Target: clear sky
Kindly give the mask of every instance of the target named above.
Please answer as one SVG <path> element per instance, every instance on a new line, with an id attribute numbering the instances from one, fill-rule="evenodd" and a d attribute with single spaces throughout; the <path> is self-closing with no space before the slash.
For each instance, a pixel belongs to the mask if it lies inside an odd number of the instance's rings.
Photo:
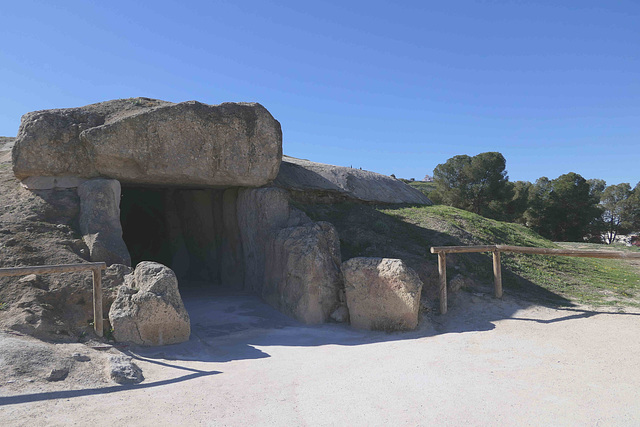
<path id="1" fill-rule="evenodd" d="M 4 2 L 0 8 L 0 136 L 16 136 L 21 114 L 35 110 L 79 106 L 111 99 L 143 96 L 176 102 L 192 100 L 213 104 L 229 101 L 258 101 L 282 123 L 285 154 L 320 162 L 357 167 L 399 177 L 420 179 L 453 155 L 498 151 L 506 157 L 510 180 L 534 180 L 541 176 L 553 178 L 573 170 L 587 178 L 603 178 L 610 184 L 640 181 L 640 1 L 488 1 L 265 1 L 40 1 L 23 0 Z"/>

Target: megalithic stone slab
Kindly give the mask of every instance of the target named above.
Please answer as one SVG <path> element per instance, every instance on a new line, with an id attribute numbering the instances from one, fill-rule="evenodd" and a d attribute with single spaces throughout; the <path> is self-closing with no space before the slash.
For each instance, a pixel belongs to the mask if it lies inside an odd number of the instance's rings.
<path id="1" fill-rule="evenodd" d="M 103 177 L 117 179 L 123 183 L 196 186 L 262 186 L 276 178 L 282 156 L 282 133 L 280 125 L 264 107 L 256 103 L 227 103 L 212 105 L 191 101 L 176 104 L 147 98 L 130 99 L 109 101 L 77 108 L 36 111 L 24 115 L 12 153 L 13 173 L 21 180 L 31 176 L 75 176 L 85 178 Z"/>

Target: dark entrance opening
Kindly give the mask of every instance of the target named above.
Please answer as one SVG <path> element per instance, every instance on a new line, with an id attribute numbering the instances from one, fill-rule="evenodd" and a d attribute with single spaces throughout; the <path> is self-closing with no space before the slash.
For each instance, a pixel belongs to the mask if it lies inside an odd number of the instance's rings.
<path id="1" fill-rule="evenodd" d="M 233 189 L 191 189 L 164 187 L 143 187 L 122 185 L 121 222 L 123 230 L 123 238 L 129 250 L 133 266 L 142 261 L 156 261 L 169 267 L 176 273 L 181 289 L 188 287 L 226 287 L 238 290 L 243 288 L 243 273 L 237 262 L 239 248 L 233 242 L 239 242 L 238 231 L 225 226 L 224 209 L 224 201 L 238 192 Z M 224 197 L 225 191 L 232 193 Z M 235 220 L 235 209 L 231 217 Z"/>

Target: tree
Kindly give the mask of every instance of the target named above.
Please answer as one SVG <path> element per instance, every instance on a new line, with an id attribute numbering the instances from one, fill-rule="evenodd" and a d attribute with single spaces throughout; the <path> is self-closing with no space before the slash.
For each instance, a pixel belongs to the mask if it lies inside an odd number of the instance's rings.
<path id="1" fill-rule="evenodd" d="M 432 194 L 434 198 L 442 203 L 470 211 L 484 216 L 502 219 L 505 215 L 504 208 L 506 203 L 511 199 L 513 192 L 513 187 L 508 185 L 508 177 L 505 169 L 506 161 L 500 152 L 486 152 L 472 157 L 465 155 L 455 156 L 435 168 L 433 177 L 436 188 Z"/>
<path id="2" fill-rule="evenodd" d="M 595 197 L 598 201 L 600 201 L 602 194 L 606 187 L 606 181 L 601 179 L 591 179 L 587 180 L 588 185 L 589 183 L 590 188 L 590 192 L 591 196 Z"/>
<path id="3" fill-rule="evenodd" d="M 530 192 L 529 207 L 524 215 L 526 224 L 542 235 L 551 239 L 559 241 L 580 241 L 588 234 L 590 226 L 601 214 L 597 199 L 592 193 L 590 184 L 584 178 L 578 174 L 572 172 L 551 180 L 545 177 L 538 179 Z"/>
<path id="4" fill-rule="evenodd" d="M 627 183 L 623 183 L 606 187 L 603 192 L 601 198 L 603 230 L 606 244 L 612 244 L 619 233 L 625 233 L 631 230 L 633 218 L 631 206 L 629 199 L 632 194 L 631 186 Z"/>
<path id="5" fill-rule="evenodd" d="M 631 232 L 640 232 L 640 182 L 638 182 L 632 191 L 632 193 L 629 197 L 628 202 L 628 207 L 631 225 Z"/>
<path id="6" fill-rule="evenodd" d="M 517 181 L 513 183 L 508 183 L 511 187 L 511 191 L 513 194 L 512 199 L 506 204 L 506 212 L 509 221 L 527 225 L 524 215 L 529 206 L 530 195 L 533 190 L 533 184 L 527 181 Z"/>

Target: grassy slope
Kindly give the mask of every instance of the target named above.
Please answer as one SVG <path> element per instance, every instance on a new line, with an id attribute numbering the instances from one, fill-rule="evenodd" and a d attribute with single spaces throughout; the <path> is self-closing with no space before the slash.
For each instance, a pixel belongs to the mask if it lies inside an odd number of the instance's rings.
<path id="1" fill-rule="evenodd" d="M 558 247 L 558 245 L 541 237 L 524 226 L 492 220 L 461 210 L 444 206 L 416 207 L 387 207 L 381 208 L 346 203 L 332 206 L 299 206 L 315 219 L 331 221 L 339 230 L 344 260 L 357 256 L 377 256 L 402 258 L 418 271 L 425 283 L 426 293 L 430 298 L 435 298 L 437 285 L 436 257 L 428 252 L 430 246 L 449 245 L 497 244 L 544 247 Z M 640 306 L 640 269 L 624 261 L 515 254 L 502 254 L 502 261 L 505 292 L 510 292 L 532 300 L 562 305 L 574 302 L 595 305 L 631 305 Z M 471 278 L 479 284 L 490 287 L 492 280 L 491 258 L 489 254 L 457 254 L 448 256 L 448 277 L 453 278 L 457 274 Z"/>
<path id="2" fill-rule="evenodd" d="M 415 182 L 410 182 L 409 185 L 417 189 L 423 193 L 428 197 L 430 192 L 431 193 L 434 189 L 435 191 L 435 183 L 433 182 L 419 181 L 413 181 Z"/>

